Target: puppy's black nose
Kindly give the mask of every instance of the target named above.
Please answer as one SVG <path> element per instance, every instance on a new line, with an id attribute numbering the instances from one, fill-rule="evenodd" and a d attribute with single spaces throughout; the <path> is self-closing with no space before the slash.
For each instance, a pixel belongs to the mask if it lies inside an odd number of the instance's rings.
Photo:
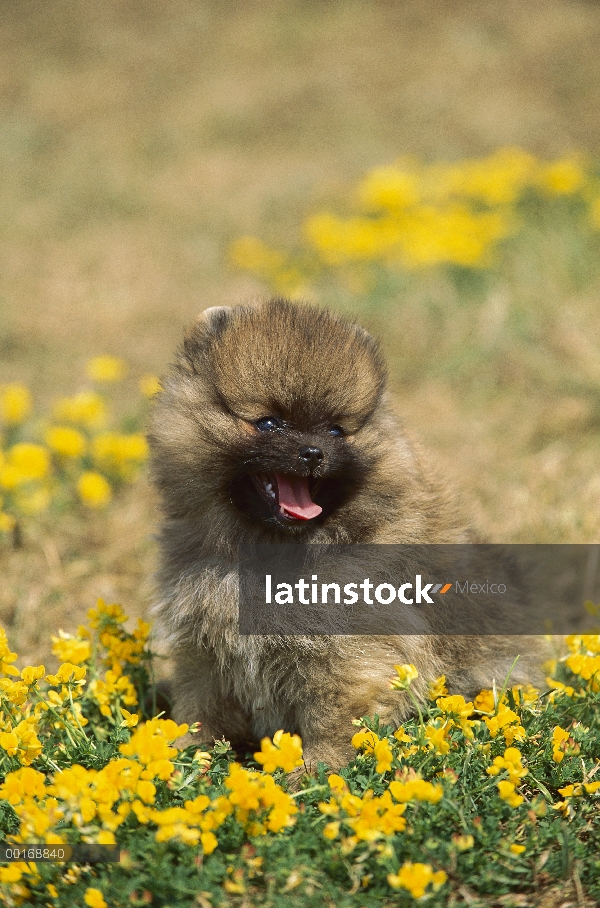
<path id="1" fill-rule="evenodd" d="M 299 458 L 309 467 L 313 468 L 322 462 L 324 456 L 323 451 L 319 448 L 311 446 L 304 446 L 299 451 Z"/>

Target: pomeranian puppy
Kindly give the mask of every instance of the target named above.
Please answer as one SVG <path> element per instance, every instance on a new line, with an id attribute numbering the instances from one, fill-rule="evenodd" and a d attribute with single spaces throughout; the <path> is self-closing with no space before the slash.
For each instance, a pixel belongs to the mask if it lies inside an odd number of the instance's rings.
<path id="1" fill-rule="evenodd" d="M 172 680 L 173 715 L 177 722 L 203 723 L 197 742 L 224 737 L 238 747 L 281 729 L 302 735 L 307 767 L 321 760 L 334 769 L 351 759 L 352 719 L 377 713 L 385 723 L 398 724 L 412 711 L 409 699 L 388 685 L 395 663 L 414 663 L 421 673 L 412 690 L 423 698 L 428 681 L 444 673 L 466 695 L 505 677 L 515 651 L 498 645 L 498 638 L 415 636 L 241 636 L 238 632 L 238 547 L 240 543 L 462 543 L 475 541 L 454 498 L 404 432 L 385 396 L 385 367 L 377 343 L 363 328 L 322 309 L 278 299 L 260 304 L 206 310 L 186 336 L 155 403 L 149 436 L 153 479 L 159 491 L 164 518 L 160 535 L 159 601 L 155 609 L 158 631 L 169 647 L 175 668 Z"/>

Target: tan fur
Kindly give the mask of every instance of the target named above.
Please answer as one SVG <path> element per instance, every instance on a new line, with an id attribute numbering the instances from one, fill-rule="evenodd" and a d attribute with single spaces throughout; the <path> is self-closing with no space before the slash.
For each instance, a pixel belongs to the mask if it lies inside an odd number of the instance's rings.
<path id="1" fill-rule="evenodd" d="M 237 548 L 240 543 L 454 543 L 475 541 L 454 498 L 403 431 L 386 398 L 384 366 L 377 345 L 365 330 L 321 309 L 275 300 L 258 305 L 215 309 L 203 314 L 187 336 L 155 405 L 150 436 L 154 480 L 161 494 L 164 518 L 161 535 L 160 600 L 155 610 L 161 635 L 168 642 L 174 661 L 173 695 L 175 720 L 202 723 L 201 741 L 223 736 L 235 744 L 258 740 L 280 728 L 302 735 L 307 766 L 322 760 L 337 768 L 351 757 L 352 718 L 376 713 L 389 723 L 399 723 L 412 711 L 408 697 L 389 689 L 394 663 L 413 662 L 421 672 L 413 691 L 423 698 L 427 681 L 444 673 L 466 695 L 503 678 L 521 641 L 504 638 L 411 636 L 401 637 L 241 637 L 237 628 Z M 330 484 L 333 504 L 318 518 L 287 528 L 247 510 L 245 472 L 259 469 L 297 472 L 299 445 L 318 445 L 326 455 L 320 472 Z M 285 421 L 286 429 L 273 435 L 259 432 L 253 421 L 272 416 Z M 343 426 L 346 437 L 333 439 L 327 434 L 331 425 Z"/>

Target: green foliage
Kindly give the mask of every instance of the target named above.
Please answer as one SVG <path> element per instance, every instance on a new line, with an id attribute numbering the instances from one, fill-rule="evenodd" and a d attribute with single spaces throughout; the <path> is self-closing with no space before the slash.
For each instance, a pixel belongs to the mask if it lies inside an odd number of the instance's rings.
<path id="1" fill-rule="evenodd" d="M 279 732 L 240 764 L 226 742 L 217 742 L 207 753 L 178 739 L 189 727 L 144 715 L 153 664 L 146 643 L 149 627 L 142 622 L 128 632 L 121 607 L 99 603 L 77 635 L 54 637 L 54 653 L 62 662 L 54 675 L 41 666 L 18 670 L 4 635 L 0 644 L 1 747 L 0 828 L 6 843 L 118 843 L 122 852 L 119 864 L 8 863 L 0 867 L 0 885 L 6 905 L 86 904 L 93 908 L 154 904 L 174 908 L 195 905 L 344 906 L 411 905 L 419 898 L 436 907 L 466 892 L 474 905 L 511 893 L 533 893 L 560 881 L 575 879 L 592 898 L 600 898 L 600 827 L 598 816 L 600 749 L 600 635 L 568 637 L 568 654 L 548 665 L 547 689 L 505 685 L 502 691 L 483 691 L 471 702 L 447 693 L 443 676 L 430 686 L 428 703 L 419 705 L 420 715 L 398 729 L 382 726 L 377 716 L 356 721 L 356 758 L 336 774 L 320 763 L 314 775 L 303 775 L 297 790 L 287 791 L 287 773 L 302 762 L 299 738 Z M 417 668 L 399 665 L 392 686 L 409 698 Z"/>

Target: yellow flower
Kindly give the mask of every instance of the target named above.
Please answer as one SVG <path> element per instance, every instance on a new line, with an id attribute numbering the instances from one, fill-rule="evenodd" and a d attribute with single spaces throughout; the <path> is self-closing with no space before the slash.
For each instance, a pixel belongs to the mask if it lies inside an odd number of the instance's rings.
<path id="1" fill-rule="evenodd" d="M 121 722 L 121 726 L 130 728 L 134 727 L 138 724 L 139 720 L 139 714 L 132 714 L 122 707 L 121 708 L 121 713 L 123 717 L 123 721 Z"/>
<path id="2" fill-rule="evenodd" d="M 516 785 L 521 779 L 527 775 L 527 769 L 521 764 L 522 756 L 519 750 L 513 747 L 508 747 L 505 751 L 503 756 L 497 756 L 494 760 L 492 765 L 486 769 L 486 774 L 494 776 L 503 771 L 507 771 L 509 777 L 509 781 Z"/>
<path id="3" fill-rule="evenodd" d="M 447 736 L 452 727 L 452 723 L 448 721 L 439 726 L 429 722 L 425 727 L 425 734 L 428 746 L 430 750 L 434 750 L 439 754 L 447 754 L 450 748 L 450 743 L 447 739 Z"/>
<path id="4" fill-rule="evenodd" d="M 55 675 L 47 675 L 45 680 L 51 685 L 56 686 L 64 684 L 81 682 L 85 677 L 87 668 L 66 662 L 61 665 Z"/>
<path id="5" fill-rule="evenodd" d="M 552 742 L 553 746 L 553 755 L 552 757 L 555 762 L 562 762 L 563 759 L 567 750 L 567 743 L 570 737 L 570 733 L 564 730 L 559 726 L 555 726 L 553 730 Z"/>
<path id="6" fill-rule="evenodd" d="M 524 845 L 515 844 L 511 844 L 509 849 L 513 854 L 518 855 L 522 853 L 527 849 Z"/>
<path id="7" fill-rule="evenodd" d="M 80 498 L 85 505 L 94 509 L 100 509 L 105 507 L 110 501 L 112 494 L 111 487 L 105 477 L 94 471 L 86 471 L 80 477 L 77 484 L 77 490 Z"/>
<path id="8" fill-rule="evenodd" d="M 25 684 L 31 687 L 35 682 L 43 677 L 45 673 L 45 668 L 43 664 L 36 667 L 28 666 L 22 669 L 21 673 L 21 677 Z"/>
<path id="9" fill-rule="evenodd" d="M 139 380 L 139 388 L 142 394 L 147 398 L 151 398 L 161 391 L 160 379 L 155 375 L 151 374 L 146 374 Z"/>
<path id="10" fill-rule="evenodd" d="M 61 457 L 70 458 L 80 458 L 85 452 L 87 443 L 85 437 L 77 430 L 68 426 L 53 426 L 48 429 L 45 436 L 46 443 L 50 449 Z"/>
<path id="11" fill-rule="evenodd" d="M 436 705 L 440 711 L 457 717 L 461 719 L 467 718 L 472 714 L 474 710 L 472 702 L 465 703 L 464 697 L 459 695 L 437 698 Z"/>
<path id="12" fill-rule="evenodd" d="M 340 827 L 340 822 L 334 821 L 327 823 L 323 829 L 323 835 L 327 838 L 331 840 L 335 839 L 338 836 Z"/>
<path id="13" fill-rule="evenodd" d="M 495 704 L 493 690 L 482 690 L 474 699 L 474 707 L 478 712 L 491 713 L 495 712 Z"/>
<path id="14" fill-rule="evenodd" d="M 339 774 L 333 773 L 328 776 L 327 780 L 330 788 L 337 793 L 343 791 L 346 785 L 345 781 Z"/>
<path id="15" fill-rule="evenodd" d="M 388 874 L 387 879 L 389 885 L 394 889 L 403 888 L 409 891 L 413 898 L 418 899 L 422 898 L 425 894 L 427 888 L 430 884 L 435 892 L 447 881 L 447 874 L 443 871 L 434 872 L 429 864 L 405 862 L 398 874 Z"/>
<path id="16" fill-rule="evenodd" d="M 14 445 L 8 452 L 5 465 L 0 470 L 0 484 L 7 488 L 13 488 L 21 484 L 42 479 L 49 474 L 50 460 L 48 452 L 43 446 L 26 442 L 21 442 Z"/>
<path id="17" fill-rule="evenodd" d="M 376 772 L 383 773 L 390 770 L 392 766 L 393 755 L 388 742 L 386 738 L 377 743 L 374 749 L 374 755 L 377 761 L 376 768 Z"/>
<path id="18" fill-rule="evenodd" d="M 31 399 L 29 391 L 25 386 L 18 384 L 9 384 L 0 387 L 0 419 L 7 424 L 19 424 L 28 416 L 31 410 Z"/>
<path id="19" fill-rule="evenodd" d="M 402 803 L 412 800 L 426 801 L 434 804 L 439 802 L 443 796 L 443 787 L 438 784 L 433 784 L 418 777 L 404 781 L 395 780 L 390 783 L 389 789 L 394 798 Z"/>
<path id="20" fill-rule="evenodd" d="M 54 415 L 57 420 L 95 428 L 103 422 L 105 415 L 105 405 L 101 396 L 94 392 L 82 392 L 72 397 L 58 400 L 54 407 Z"/>
<path id="21" fill-rule="evenodd" d="M 484 721 L 492 738 L 495 738 L 500 731 L 503 733 L 505 740 L 507 744 L 512 744 L 514 740 L 523 740 L 526 736 L 525 730 L 519 723 L 519 716 L 513 711 L 507 707 L 504 703 L 499 703 L 496 715 L 489 717 L 484 717 Z"/>
<path id="22" fill-rule="evenodd" d="M 135 479 L 138 474 L 139 466 L 144 463 L 148 456 L 148 447 L 145 437 L 139 433 L 124 435 L 108 432 L 97 435 L 92 444 L 92 453 L 94 461 L 99 467 L 111 471 L 116 471 L 120 477 L 126 480 Z"/>
<path id="23" fill-rule="evenodd" d="M 91 887 L 86 889 L 84 896 L 85 904 L 91 908 L 108 908 L 107 904 L 101 891 L 96 888 Z"/>
<path id="24" fill-rule="evenodd" d="M 418 672 L 415 666 L 411 664 L 394 665 L 397 677 L 391 680 L 390 684 L 393 689 L 407 689 L 418 676 Z"/>
<path id="25" fill-rule="evenodd" d="M 355 749 L 362 749 L 366 754 L 373 753 L 376 746 L 380 740 L 376 733 L 368 729 L 362 729 L 353 736 L 351 741 L 352 745 Z"/>
<path id="26" fill-rule="evenodd" d="M 299 735 L 292 735 L 279 729 L 273 736 L 272 742 L 267 736 L 261 740 L 261 751 L 254 754 L 255 760 L 262 765 L 264 772 L 273 773 L 276 769 L 281 768 L 290 773 L 296 768 L 303 765 L 302 752 L 302 743 Z"/>
<path id="27" fill-rule="evenodd" d="M 447 694 L 446 680 L 446 676 L 442 675 L 432 682 L 430 682 L 427 695 L 429 700 L 434 701 L 446 694 Z"/>
<path id="28" fill-rule="evenodd" d="M 368 210 L 388 209 L 393 211 L 414 205 L 419 201 L 420 190 L 418 178 L 415 173 L 397 166 L 384 166 L 375 169 L 366 176 L 360 185 L 358 191 L 360 201 L 363 207 Z"/>
<path id="29" fill-rule="evenodd" d="M 465 851 L 473 848 L 474 844 L 474 837 L 469 834 L 464 834 L 462 835 L 456 835 L 452 836 L 452 841 L 453 843 L 459 851 Z"/>
<path id="30" fill-rule="evenodd" d="M 59 637 L 52 636 L 52 653 L 63 662 L 67 662 L 75 665 L 79 665 L 89 659 L 91 655 L 91 645 L 89 641 L 76 638 L 59 630 Z"/>
<path id="31" fill-rule="evenodd" d="M 88 375 L 93 381 L 105 383 L 112 383 L 121 380 L 127 374 L 127 365 L 122 359 L 108 355 L 104 355 L 91 358 L 86 365 L 86 371 Z"/>
<path id="32" fill-rule="evenodd" d="M 515 784 L 506 780 L 502 780 L 496 783 L 497 785 L 500 797 L 508 803 L 512 807 L 517 807 L 524 801 L 524 797 L 515 793 Z"/>
<path id="33" fill-rule="evenodd" d="M 577 158 L 573 157 L 561 159 L 541 167 L 538 178 L 538 182 L 541 188 L 551 195 L 571 195 L 577 192 L 583 187 L 585 180 L 585 174 Z"/>
<path id="34" fill-rule="evenodd" d="M 5 630 L 0 626 L 0 674 L 11 675 L 19 675 L 18 671 L 12 664 L 17 658 L 17 654 L 10 651 L 7 636 Z"/>

